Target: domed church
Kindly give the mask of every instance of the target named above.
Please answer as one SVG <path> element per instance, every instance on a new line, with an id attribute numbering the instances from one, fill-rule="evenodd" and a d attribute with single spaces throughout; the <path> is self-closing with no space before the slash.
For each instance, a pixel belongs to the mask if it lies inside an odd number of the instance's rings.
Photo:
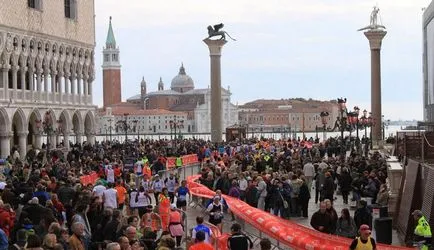
<path id="1" fill-rule="evenodd" d="M 147 84 L 144 79 L 140 84 L 141 93 L 127 99 L 127 103 L 136 104 L 146 110 L 166 110 L 176 112 L 183 112 L 187 113 L 187 121 L 184 121 L 185 132 L 211 133 L 211 88 L 195 89 L 193 79 L 187 74 L 184 65 L 182 64 L 177 75 L 171 81 L 170 89 L 165 90 L 163 81 L 160 79 L 157 85 L 157 91 L 147 93 Z M 231 93 L 229 89 L 222 88 L 222 112 L 223 128 L 234 125 L 238 119 L 238 112 L 237 107 L 230 102 Z"/>

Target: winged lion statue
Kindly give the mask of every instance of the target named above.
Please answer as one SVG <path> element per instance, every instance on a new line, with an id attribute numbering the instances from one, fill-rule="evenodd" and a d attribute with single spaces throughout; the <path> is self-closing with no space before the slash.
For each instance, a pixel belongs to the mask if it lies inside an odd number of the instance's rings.
<path id="1" fill-rule="evenodd" d="M 215 36 L 220 36 L 220 40 L 226 40 L 226 35 L 231 39 L 234 41 L 236 41 L 236 39 L 232 38 L 226 31 L 222 30 L 221 29 L 225 26 L 223 25 L 225 24 L 221 23 L 211 26 L 213 25 L 210 25 L 207 27 L 208 31 L 208 38 L 217 37 Z"/>

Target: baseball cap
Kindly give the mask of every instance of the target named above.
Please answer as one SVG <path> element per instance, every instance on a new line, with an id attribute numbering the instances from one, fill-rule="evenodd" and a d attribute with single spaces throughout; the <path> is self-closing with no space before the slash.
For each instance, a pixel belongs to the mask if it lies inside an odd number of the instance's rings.
<path id="1" fill-rule="evenodd" d="M 170 207 L 173 211 L 174 210 L 176 209 L 176 205 L 175 204 L 171 204 Z"/>
<path id="2" fill-rule="evenodd" d="M 423 215 L 421 210 L 414 210 L 412 214 L 413 216 L 417 215 L 415 216 L 422 216 Z"/>
<path id="3" fill-rule="evenodd" d="M 362 224 L 359 229 L 360 232 L 365 231 L 365 232 L 368 231 L 366 232 L 371 233 L 370 227 L 368 225 L 364 224 Z"/>

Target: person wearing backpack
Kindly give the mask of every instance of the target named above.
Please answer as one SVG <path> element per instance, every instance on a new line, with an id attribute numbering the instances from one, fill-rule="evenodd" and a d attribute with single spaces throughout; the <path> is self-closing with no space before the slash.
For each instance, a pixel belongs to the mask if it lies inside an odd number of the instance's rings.
<path id="1" fill-rule="evenodd" d="M 238 223 L 234 223 L 231 227 L 231 235 L 228 239 L 227 243 L 228 249 L 235 250 L 248 250 L 253 248 L 253 243 L 250 238 L 241 232 L 241 227 Z"/>
<path id="2" fill-rule="evenodd" d="M 352 242 L 349 248 L 351 250 L 360 250 L 358 249 L 367 250 L 376 250 L 376 244 L 375 240 L 371 236 L 371 231 L 369 226 L 365 224 L 362 224 L 359 229 L 360 237 L 355 238 Z"/>

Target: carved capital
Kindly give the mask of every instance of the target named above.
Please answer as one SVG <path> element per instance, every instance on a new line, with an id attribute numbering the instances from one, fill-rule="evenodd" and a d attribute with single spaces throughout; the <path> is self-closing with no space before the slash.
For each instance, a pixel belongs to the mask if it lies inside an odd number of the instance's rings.
<path id="1" fill-rule="evenodd" d="M 371 51 L 372 50 L 381 50 L 382 42 L 383 39 L 387 33 L 386 31 L 382 30 L 371 30 L 363 33 L 365 34 L 365 35 L 369 41 Z"/>
<path id="2" fill-rule="evenodd" d="M 212 40 L 207 38 L 203 40 L 205 44 L 207 44 L 208 47 L 210 52 L 210 56 L 221 56 L 222 47 L 228 42 L 225 40 Z"/>
<path id="3" fill-rule="evenodd" d="M 14 73 L 16 73 L 20 68 L 21 67 L 14 65 L 16 66 L 12 66 L 12 68 L 11 68 Z"/>
<path id="4" fill-rule="evenodd" d="M 3 66 L 1 70 L 4 72 L 10 71 L 8 70 L 12 67 L 8 64 L 7 64 L 3 65 Z"/>

